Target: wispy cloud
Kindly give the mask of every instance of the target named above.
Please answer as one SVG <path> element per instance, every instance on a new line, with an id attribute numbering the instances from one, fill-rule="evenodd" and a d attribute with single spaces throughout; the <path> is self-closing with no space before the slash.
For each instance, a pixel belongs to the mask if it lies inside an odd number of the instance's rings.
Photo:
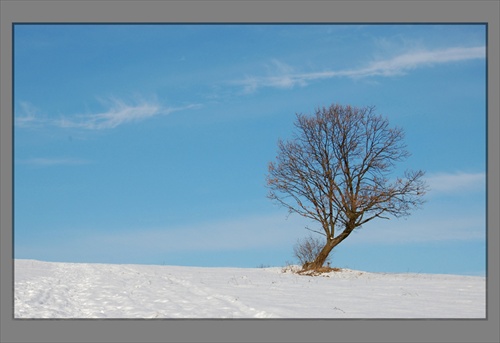
<path id="1" fill-rule="evenodd" d="M 467 173 L 459 172 L 457 173 L 438 173 L 429 175 L 426 179 L 427 182 L 432 193 L 433 192 L 446 193 L 467 192 L 481 190 L 485 191 L 486 183 L 486 173 Z"/>
<path id="2" fill-rule="evenodd" d="M 486 221 L 485 212 L 481 213 L 470 208 L 470 204 L 458 203 L 450 207 L 449 197 L 455 198 L 457 194 L 466 195 L 477 192 L 485 192 L 486 178 L 486 173 L 466 173 L 462 172 L 450 173 L 434 173 L 426 177 L 426 181 L 430 189 L 429 195 L 444 195 L 445 197 L 434 198 L 424 205 L 424 211 L 416 211 L 407 220 L 401 219 L 381 220 L 368 223 L 358 231 L 354 233 L 347 244 L 367 243 L 372 244 L 382 243 L 388 244 L 431 242 L 482 240 L 486 239 Z"/>
<path id="3" fill-rule="evenodd" d="M 46 122 L 46 118 L 41 117 L 37 108 L 28 102 L 20 102 L 20 110 L 21 114 L 16 114 L 14 121 L 16 127 L 21 128 L 37 127 L 42 125 Z"/>
<path id="4" fill-rule="evenodd" d="M 199 105 L 189 105 L 182 107 L 172 107 L 166 108 L 154 103 L 143 102 L 136 104 L 128 104 L 121 100 L 112 98 L 110 107 L 104 112 L 92 114 L 72 116 L 71 118 L 63 118 L 56 121 L 57 126 L 64 128 L 80 128 L 94 130 L 111 129 L 123 124 L 140 121 L 160 115 L 166 115 L 175 112 L 199 107 Z"/>
<path id="5" fill-rule="evenodd" d="M 456 241 L 477 241 L 486 239 L 486 219 L 482 216 L 470 216 L 455 214 L 452 216 L 446 213 L 445 218 L 439 218 L 439 213 L 434 213 L 430 215 L 413 215 L 411 220 L 382 220 L 370 222 L 360 229 L 356 231 L 346 240 L 345 244 L 391 244 L 414 243 L 433 242 Z"/>
<path id="6" fill-rule="evenodd" d="M 246 93 L 250 93 L 255 91 L 259 88 L 267 87 L 276 88 L 291 88 L 297 86 L 306 86 L 310 81 L 340 77 L 361 78 L 379 76 L 386 77 L 391 76 L 404 75 L 409 71 L 417 68 L 433 66 L 439 64 L 485 58 L 486 54 L 486 49 L 483 45 L 479 47 L 459 47 L 437 50 L 422 50 L 409 52 L 384 60 L 374 61 L 363 67 L 352 69 L 330 70 L 305 73 L 295 73 L 293 68 L 281 62 L 274 60 L 275 67 L 274 75 L 261 77 L 247 76 L 241 80 L 238 80 L 233 83 L 243 86 Z"/>
<path id="7" fill-rule="evenodd" d="M 372 62 L 368 67 L 345 72 L 347 76 L 357 77 L 402 75 L 407 71 L 421 67 L 431 66 L 442 63 L 447 63 L 475 59 L 485 58 L 486 51 L 484 47 L 480 47 L 464 48 L 459 47 L 455 48 L 450 48 L 442 50 L 426 51 L 417 51 L 400 55 L 388 60 Z"/>
<path id="8" fill-rule="evenodd" d="M 255 215 L 216 221 L 157 228 L 139 228 L 110 233 L 106 232 L 92 235 L 92 240 L 104 248 L 128 251 L 141 251 L 145 249 L 151 252 L 219 252 L 261 248 L 293 247 L 297 239 L 311 234 L 305 227 L 321 229 L 318 224 L 297 215 L 287 217 L 285 213 Z M 484 240 L 486 236 L 485 217 L 480 214 L 471 215 L 459 207 L 450 211 L 439 206 L 434 202 L 434 207 L 429 207 L 424 211 L 417 211 L 407 220 L 401 219 L 381 220 L 370 222 L 354 233 L 347 239 L 345 244 L 394 244 L 427 242 Z M 435 191 L 449 192 L 484 189 L 485 173 L 441 173 L 429 176 L 427 180 Z"/>
<path id="9" fill-rule="evenodd" d="M 68 128 L 101 129 L 108 129 L 116 127 L 123 124 L 135 121 L 139 121 L 158 115 L 165 111 L 155 104 L 144 103 L 133 105 L 127 104 L 120 100 L 114 99 L 112 103 L 111 107 L 105 111 L 100 113 L 83 115 L 77 115 L 70 118 L 63 118 L 56 121 L 57 125 L 64 128 Z"/>
<path id="10" fill-rule="evenodd" d="M 160 115 L 167 115 L 171 113 L 186 110 L 200 108 L 200 104 L 194 104 L 178 107 L 164 107 L 155 102 L 150 102 L 144 101 L 133 103 L 128 103 L 120 99 L 113 98 L 103 103 L 107 110 L 98 113 L 82 114 L 67 116 L 62 116 L 57 119 L 49 119 L 46 117 L 41 117 L 33 106 L 27 103 L 21 103 L 23 114 L 16 116 L 15 123 L 18 127 L 32 127 L 44 125 L 49 125 L 61 128 L 76 128 L 94 130 L 112 129 L 124 124 L 142 121 Z"/>
<path id="11" fill-rule="evenodd" d="M 30 159 L 26 159 L 16 160 L 16 163 L 34 166 L 43 167 L 58 166 L 65 165 L 67 166 L 89 164 L 91 161 L 83 159 L 69 158 L 32 158 Z"/>
<path id="12" fill-rule="evenodd" d="M 230 251 L 268 247 L 291 246 L 297 238 L 304 234 L 303 227 L 308 222 L 300 217 L 296 217 L 286 220 L 284 214 L 273 215 L 257 215 L 203 223 L 161 228 L 146 228 L 128 231 L 126 230 L 114 233 L 103 233 L 91 238 L 105 246 L 120 247 L 135 250 L 148 249 L 148 250 L 173 252 L 180 251 Z"/>
<path id="13" fill-rule="evenodd" d="M 212 222 L 160 228 L 138 228 L 112 232 L 99 232 L 91 231 L 87 237 L 78 236 L 78 246 L 92 246 L 94 252 L 112 251 L 116 253 L 124 254 L 143 251 L 159 254 L 189 252 L 194 253 L 213 252 L 222 253 L 232 251 L 243 251 L 249 249 L 291 249 L 298 239 L 312 234 L 303 227 L 314 227 L 318 225 L 299 216 L 290 216 L 286 221 L 284 214 L 252 216 Z M 486 239 L 485 219 L 481 217 L 456 217 L 439 218 L 435 217 L 427 218 L 423 216 L 408 221 L 404 220 L 381 220 L 373 222 L 352 234 L 342 245 L 385 244 L 393 244 L 456 241 L 478 241 Z"/>
<path id="14" fill-rule="evenodd" d="M 15 126 L 19 128 L 25 128 L 37 126 L 41 124 L 41 119 L 33 115 L 24 115 L 15 118 Z"/>

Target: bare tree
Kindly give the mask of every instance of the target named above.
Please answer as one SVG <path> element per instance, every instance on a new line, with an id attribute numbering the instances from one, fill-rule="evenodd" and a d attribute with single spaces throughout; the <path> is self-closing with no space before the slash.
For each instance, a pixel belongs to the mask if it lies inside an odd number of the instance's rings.
<path id="1" fill-rule="evenodd" d="M 298 114 L 295 124 L 297 131 L 290 141 L 279 140 L 276 161 L 268 164 L 267 185 L 270 191 L 268 197 L 288 209 L 289 213 L 296 213 L 317 222 L 321 225 L 322 231 L 310 230 L 323 234 L 326 239 L 323 247 L 309 266 L 310 269 L 318 269 L 322 267 L 333 248 L 345 239 L 356 229 L 376 218 L 403 217 L 422 204 L 426 186 L 423 180 L 424 171 L 406 171 L 403 176 L 390 180 L 389 176 L 394 170 L 396 163 L 403 161 L 410 155 L 403 140 L 405 135 L 401 128 L 390 128 L 388 120 L 374 113 L 374 107 L 359 108 L 335 104 L 328 108 L 317 109 L 314 116 Z"/>

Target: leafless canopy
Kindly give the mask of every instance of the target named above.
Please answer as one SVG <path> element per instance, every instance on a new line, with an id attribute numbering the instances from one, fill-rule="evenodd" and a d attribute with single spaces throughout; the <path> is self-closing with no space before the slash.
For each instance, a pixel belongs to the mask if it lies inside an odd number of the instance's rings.
<path id="1" fill-rule="evenodd" d="M 328 108 L 317 109 L 314 116 L 298 115 L 295 124 L 297 132 L 291 141 L 279 141 L 276 161 L 268 164 L 267 185 L 270 191 L 268 197 L 288 209 L 289 213 L 296 213 L 320 223 L 326 238 L 326 244 L 322 256 L 318 255 L 316 268 L 323 263 L 331 249 L 343 240 L 356 228 L 376 218 L 400 217 L 409 215 L 411 210 L 422 204 L 426 188 L 422 179 L 424 171 L 406 171 L 403 177 L 389 179 L 396 163 L 404 161 L 409 155 L 404 142 L 404 133 L 402 129 L 389 127 L 388 120 L 375 114 L 373 107 L 359 108 L 349 106 L 333 105 Z"/>

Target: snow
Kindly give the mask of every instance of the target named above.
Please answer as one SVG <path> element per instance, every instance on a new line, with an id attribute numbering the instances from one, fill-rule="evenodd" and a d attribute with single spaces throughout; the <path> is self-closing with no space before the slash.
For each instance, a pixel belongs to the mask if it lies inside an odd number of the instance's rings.
<path id="1" fill-rule="evenodd" d="M 14 318 L 449 318 L 486 318 L 486 277 L 436 274 L 409 274 L 373 273 L 346 269 L 317 276 L 298 275 L 287 268 L 276 267 L 266 268 L 221 268 L 118 264 L 58 263 L 15 259 Z"/>

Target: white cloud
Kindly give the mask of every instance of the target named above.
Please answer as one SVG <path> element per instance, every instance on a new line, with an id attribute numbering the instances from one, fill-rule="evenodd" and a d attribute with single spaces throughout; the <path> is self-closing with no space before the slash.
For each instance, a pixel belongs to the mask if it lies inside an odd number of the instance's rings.
<path id="1" fill-rule="evenodd" d="M 157 105 L 144 103 L 136 105 L 129 105 L 119 100 L 115 100 L 112 106 L 107 111 L 95 114 L 81 115 L 75 116 L 81 118 L 79 120 L 64 118 L 56 121 L 57 125 L 61 127 L 73 127 L 89 129 L 105 129 L 114 128 L 122 124 L 130 122 L 143 120 L 161 113 L 161 108 Z"/>
<path id="2" fill-rule="evenodd" d="M 39 123 L 39 120 L 33 115 L 23 115 L 25 116 L 17 117 L 15 119 L 15 126 L 21 128 L 25 128 L 34 126 L 37 123 Z"/>
<path id="3" fill-rule="evenodd" d="M 254 216 L 181 226 L 152 229 L 135 229 L 131 231 L 126 230 L 110 234 L 101 234 L 92 237 L 92 240 L 109 247 L 126 247 L 132 250 L 166 251 L 170 252 L 183 251 L 230 251 L 265 247 L 292 246 L 298 238 L 305 234 L 304 226 L 308 223 L 302 218 L 297 216 L 291 217 L 287 220 L 284 214 Z"/>
<path id="4" fill-rule="evenodd" d="M 45 123 L 46 119 L 41 117 L 37 108 L 28 102 L 20 102 L 20 111 L 22 114 L 15 116 L 14 122 L 16 127 L 23 128 L 36 127 Z"/>
<path id="5" fill-rule="evenodd" d="M 426 177 L 426 181 L 430 189 L 428 202 L 424 204 L 422 209 L 416 211 L 409 217 L 405 219 L 375 220 L 366 224 L 359 230 L 351 235 L 348 245 L 360 243 L 365 244 L 390 244 L 432 242 L 486 240 L 486 208 L 481 209 L 480 205 L 475 202 L 473 207 L 467 200 L 449 202 L 451 198 L 455 199 L 458 194 L 469 195 L 474 192 L 486 192 L 486 173 L 468 173 L 458 172 L 456 173 L 435 173 Z M 439 195 L 444 197 L 429 198 L 432 195 Z"/>
<path id="6" fill-rule="evenodd" d="M 275 248 L 285 248 L 291 251 L 298 239 L 307 236 L 312 233 L 304 228 L 307 227 L 320 229 L 317 224 L 296 215 L 291 215 L 287 220 L 285 214 L 276 214 L 265 216 L 254 216 L 174 227 L 134 229 L 111 233 L 94 233 L 86 239 L 97 249 L 133 251 L 145 251 L 156 253 L 197 252 L 212 252 L 241 251 L 246 249 Z M 486 236 L 485 218 L 479 216 L 440 218 L 417 215 L 410 220 L 383 220 L 373 221 L 352 233 L 341 245 L 345 246 L 363 244 L 393 244 L 458 241 L 484 240 Z"/>
<path id="7" fill-rule="evenodd" d="M 311 81 L 339 77 L 362 78 L 376 76 L 386 76 L 403 75 L 408 71 L 416 68 L 432 66 L 438 64 L 448 63 L 476 59 L 484 59 L 486 55 L 486 47 L 457 47 L 430 51 L 426 50 L 415 51 L 399 55 L 390 59 L 371 62 L 368 66 L 355 69 L 348 69 L 333 71 L 325 71 L 305 73 L 294 73 L 293 68 L 275 60 L 273 62 L 279 74 L 265 77 L 250 77 L 234 82 L 243 86 L 246 93 L 249 93 L 263 87 L 284 88 L 291 88 L 295 86 L 304 86 Z"/>
<path id="8" fill-rule="evenodd" d="M 81 114 L 69 116 L 64 116 L 58 119 L 53 119 L 43 118 L 37 114 L 38 110 L 33 106 L 27 103 L 21 103 L 22 115 L 16 116 L 15 125 L 22 128 L 44 125 L 50 125 L 62 128 L 78 128 L 92 130 L 112 129 L 124 124 L 141 121 L 157 116 L 190 109 L 200 108 L 201 106 L 197 104 L 192 104 L 180 107 L 164 107 L 154 102 L 150 102 L 142 101 L 131 104 L 119 99 L 113 98 L 103 103 L 107 108 L 104 112 L 89 114 Z"/>
<path id="9" fill-rule="evenodd" d="M 169 114 L 173 112 L 196 108 L 200 105 L 190 105 L 182 107 L 173 108 L 165 108 L 155 103 L 142 102 L 138 104 L 130 105 L 121 100 L 115 99 L 111 99 L 111 106 L 104 112 L 93 114 L 73 116 L 72 118 L 64 118 L 56 121 L 57 125 L 64 128 L 70 128 L 74 127 L 94 130 L 109 129 L 115 128 L 120 125 L 132 122 L 141 121 L 156 116 Z M 75 116 L 81 119 L 79 120 L 74 120 Z"/>
<path id="10" fill-rule="evenodd" d="M 419 67 L 431 66 L 436 64 L 453 62 L 474 59 L 478 59 L 485 58 L 485 47 L 474 47 L 472 48 L 451 48 L 442 50 L 428 51 L 417 51 L 400 55 L 388 60 L 374 62 L 366 68 L 351 71 L 347 73 L 347 76 L 360 77 L 375 76 L 379 75 L 384 76 L 400 75 L 409 70 L 415 69 Z"/>
<path id="11" fill-rule="evenodd" d="M 451 218 L 448 213 L 444 218 L 439 218 L 434 214 L 430 217 L 423 215 L 416 215 L 407 220 L 401 219 L 381 220 L 370 222 L 357 231 L 355 231 L 345 240 L 346 244 L 391 244 L 414 243 L 433 242 L 456 241 L 486 240 L 486 222 L 484 216 L 479 215 L 473 216 L 462 216 L 459 212 Z"/>
<path id="12" fill-rule="evenodd" d="M 469 192 L 473 191 L 486 190 L 486 173 L 466 173 L 460 172 L 458 173 L 438 173 L 429 175 L 426 180 L 432 193 L 446 193 Z"/>

